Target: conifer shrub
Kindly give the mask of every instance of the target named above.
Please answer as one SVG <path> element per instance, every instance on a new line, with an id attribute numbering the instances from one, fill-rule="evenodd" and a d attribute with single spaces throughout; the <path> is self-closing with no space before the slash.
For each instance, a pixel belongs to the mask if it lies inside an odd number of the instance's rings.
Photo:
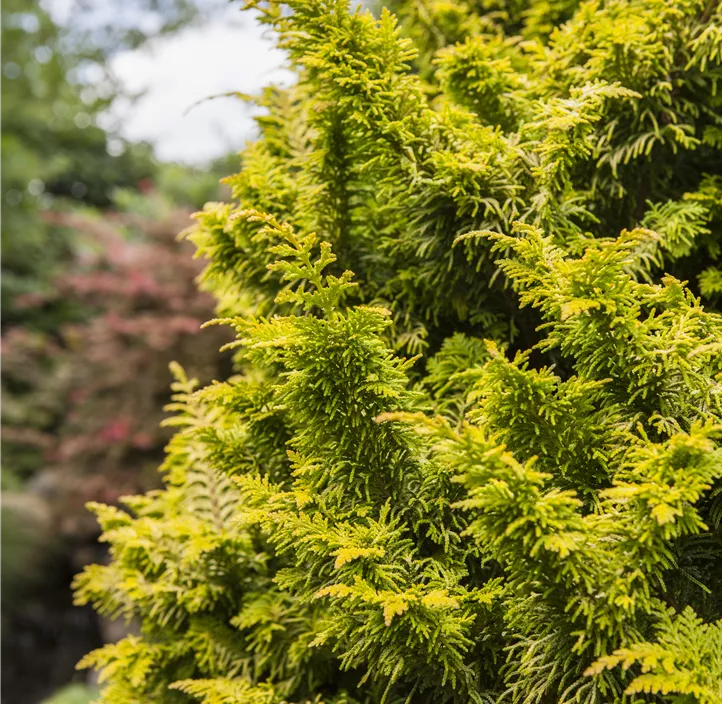
<path id="1" fill-rule="evenodd" d="M 177 365 L 163 490 L 125 499 L 126 509 L 94 504 L 113 560 L 87 569 L 76 581 L 78 603 L 139 622 L 141 632 L 89 654 L 80 665 L 100 669 L 105 704 L 200 702 L 207 704 L 466 702 L 562 703 L 722 702 L 722 318 L 719 314 L 722 230 L 722 9 L 715 1 L 397 2 L 376 16 L 338 0 L 251 1 L 299 73 L 296 86 L 263 92 L 260 139 L 246 150 L 242 172 L 228 179 L 234 202 L 208 204 L 188 235 L 207 262 L 202 285 L 216 295 L 223 322 L 235 330 L 236 375 L 202 388 Z"/>

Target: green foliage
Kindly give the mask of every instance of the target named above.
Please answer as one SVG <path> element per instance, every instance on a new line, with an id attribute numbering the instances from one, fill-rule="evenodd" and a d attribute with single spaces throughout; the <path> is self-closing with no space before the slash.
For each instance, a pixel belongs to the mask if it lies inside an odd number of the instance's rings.
<path id="1" fill-rule="evenodd" d="M 97 695 L 96 691 L 84 685 L 78 684 L 71 684 L 61 689 L 50 697 L 44 700 L 43 704 L 90 704 Z"/>
<path id="2" fill-rule="evenodd" d="M 1 561 L 2 575 L 3 607 L 1 611 L 3 631 L 5 631 L 7 617 L 16 611 L 27 589 L 42 578 L 43 571 L 50 565 L 53 553 L 57 546 L 52 538 L 49 538 L 47 528 L 48 518 L 42 502 L 31 496 L 18 492 L 15 487 L 3 486 L 4 497 L 3 508 L 0 512 L 0 525 L 3 535 Z"/>
<path id="3" fill-rule="evenodd" d="M 237 375 L 200 390 L 177 369 L 175 435 L 167 449 L 165 490 L 126 501 L 127 510 L 94 505 L 113 555 L 109 565 L 91 567 L 76 580 L 78 602 L 139 621 L 142 633 L 88 655 L 82 665 L 102 669 L 104 702 L 282 702 L 592 704 L 659 702 L 720 702 L 719 626 L 722 610 L 722 318 L 716 309 L 720 248 L 720 146 L 715 135 L 722 121 L 717 3 L 686 1 L 399 3 L 378 18 L 338 0 L 255 2 L 299 72 L 296 87 L 263 92 L 260 140 L 246 151 L 241 172 L 227 179 L 234 203 L 206 205 L 188 235 L 208 262 L 201 284 L 218 297 L 223 323 L 234 328 Z"/>
<path id="4" fill-rule="evenodd" d="M 109 206 L 113 188 L 133 186 L 154 172 L 149 147 L 139 144 L 116 155 L 108 152 L 108 134 L 96 124 L 96 118 L 110 104 L 118 89 L 110 80 L 98 81 L 93 88 L 78 82 L 78 72 L 103 66 L 86 46 L 82 46 L 55 22 L 39 3 L 28 4 L 17 0 L 10 0 L 2 6 L 3 75 L 2 88 L 2 201 L 2 289 L 3 325 L 29 321 L 29 314 L 16 304 L 19 296 L 47 291 L 49 278 L 75 254 L 74 240 L 67 231 L 49 227 L 41 217 L 59 198 L 100 206 Z M 61 304 L 40 312 L 34 311 L 32 322 L 46 330 L 68 319 L 73 311 Z"/>
<path id="5" fill-rule="evenodd" d="M 665 694 L 671 692 L 692 697 L 702 704 L 713 704 L 720 701 L 722 677 L 722 622 L 715 625 L 705 624 L 696 616 L 691 608 L 687 607 L 682 613 L 672 616 L 671 611 L 660 614 L 657 643 L 637 643 L 627 648 L 617 650 L 611 655 L 601 658 L 590 670 L 590 674 L 598 673 L 604 668 L 613 668 L 621 663 L 625 670 L 637 663 L 641 664 L 642 673 L 631 682 L 627 689 L 630 694 L 644 692 Z"/>

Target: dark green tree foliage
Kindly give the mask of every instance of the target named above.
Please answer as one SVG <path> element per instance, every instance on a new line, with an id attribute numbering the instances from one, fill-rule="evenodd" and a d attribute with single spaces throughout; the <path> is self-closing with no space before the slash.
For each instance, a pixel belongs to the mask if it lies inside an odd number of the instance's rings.
<path id="1" fill-rule="evenodd" d="M 2 5 L 2 208 L 2 285 L 3 329 L 9 324 L 32 323 L 46 332 L 78 313 L 59 304 L 32 315 L 16 306 L 16 297 L 29 293 L 48 293 L 48 281 L 73 257 L 77 244 L 66 232 L 47 226 L 42 217 L 45 211 L 80 203 L 101 207 L 110 207 L 116 188 L 136 187 L 139 181 L 158 175 L 151 148 L 146 144 L 127 145 L 111 131 L 101 127 L 99 117 L 124 91 L 112 73 L 109 59 L 113 53 L 138 47 L 155 36 L 171 33 L 209 13 L 216 0 L 72 0 L 63 4 L 64 24 L 59 24 L 43 3 L 7 0 Z M 113 27 L 106 25 L 108 15 L 116 18 Z M 118 5 L 109 14 L 108 5 Z"/>
<path id="2" fill-rule="evenodd" d="M 658 0 L 593 2 L 400 2 L 377 18 L 338 0 L 255 3 L 298 69 L 299 83 L 288 91 L 269 89 L 262 97 L 261 138 L 244 153 L 243 171 L 229 179 L 235 203 L 207 205 L 189 235 L 208 262 L 203 281 L 236 333 L 237 376 L 200 390 L 178 368 L 173 423 L 180 429 L 168 447 L 165 490 L 127 500 L 128 511 L 95 505 L 113 558 L 108 566 L 91 566 L 77 581 L 77 601 L 140 622 L 141 633 L 90 654 L 82 664 L 102 669 L 106 704 L 201 701 L 205 704 L 307 702 L 509 702 L 528 704 L 637 702 L 722 703 L 722 317 L 719 313 L 722 233 L 722 10 L 716 2 Z"/>
<path id="3" fill-rule="evenodd" d="M 102 60 L 97 51 L 78 43 L 69 31 L 59 26 L 39 2 L 28 3 L 21 0 L 7 0 L 2 7 L 2 173 L 2 285 L 3 329 L 12 324 L 33 324 L 45 332 L 78 314 L 60 303 L 31 315 L 16 305 L 17 296 L 48 291 L 48 282 L 62 264 L 72 259 L 76 244 L 67 232 L 47 226 L 41 215 L 52 206 L 58 208 L 63 199 L 101 207 L 110 205 L 113 188 L 133 186 L 154 173 L 154 168 L 149 147 L 140 144 L 115 155 L 108 153 L 108 134 L 96 124 L 96 117 L 108 107 L 117 93 L 117 86 L 110 80 L 80 83 L 82 72 L 103 74 Z"/>

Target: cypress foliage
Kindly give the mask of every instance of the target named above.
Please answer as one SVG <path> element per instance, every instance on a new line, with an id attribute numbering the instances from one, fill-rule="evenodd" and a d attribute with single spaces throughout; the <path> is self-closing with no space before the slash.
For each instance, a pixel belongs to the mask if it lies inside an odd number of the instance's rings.
<path id="1" fill-rule="evenodd" d="M 234 203 L 207 205 L 188 235 L 207 262 L 202 285 L 217 296 L 223 322 L 235 329 L 236 376 L 200 389 L 176 367 L 174 437 L 167 449 L 165 490 L 125 500 L 127 509 L 94 505 L 113 559 L 77 577 L 77 601 L 140 622 L 141 632 L 88 655 L 81 665 L 102 669 L 104 704 L 199 702 L 213 704 L 464 702 L 562 703 L 722 702 L 722 267 L 722 7 L 712 0 L 443 2 L 398 0 L 378 17 L 338 0 L 252 1 L 299 72 L 296 86 L 262 94 L 261 138 L 244 152 L 242 172 L 229 178 Z"/>

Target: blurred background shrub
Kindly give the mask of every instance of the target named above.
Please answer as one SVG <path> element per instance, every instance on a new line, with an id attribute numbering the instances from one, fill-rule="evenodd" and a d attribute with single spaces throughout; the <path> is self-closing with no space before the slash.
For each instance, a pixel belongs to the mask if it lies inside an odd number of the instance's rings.
<path id="1" fill-rule="evenodd" d="M 84 508 L 86 501 L 114 502 L 119 496 L 152 488 L 159 483 L 157 469 L 168 434 L 159 427 L 170 384 L 169 361 L 176 360 L 205 382 L 228 375 L 230 362 L 217 351 L 226 340 L 223 329 L 200 330 L 201 323 L 214 316 L 213 301 L 194 286 L 200 263 L 192 259 L 192 247 L 177 238 L 195 208 L 223 196 L 218 178 L 237 169 L 236 152 L 199 166 L 157 162 L 151 143 L 129 143 L 107 117 L 114 101 L 133 98 L 113 74 L 112 57 L 201 22 L 226 9 L 224 0 L 91 0 L 42 3 L 2 1 L 2 493 L 2 702 L 9 704 L 79 704 L 92 700 L 93 686 L 74 672 L 75 662 L 89 649 L 121 635 L 118 625 L 100 622 L 90 611 L 73 608 L 69 582 L 84 563 L 104 558 L 94 521 Z"/>

